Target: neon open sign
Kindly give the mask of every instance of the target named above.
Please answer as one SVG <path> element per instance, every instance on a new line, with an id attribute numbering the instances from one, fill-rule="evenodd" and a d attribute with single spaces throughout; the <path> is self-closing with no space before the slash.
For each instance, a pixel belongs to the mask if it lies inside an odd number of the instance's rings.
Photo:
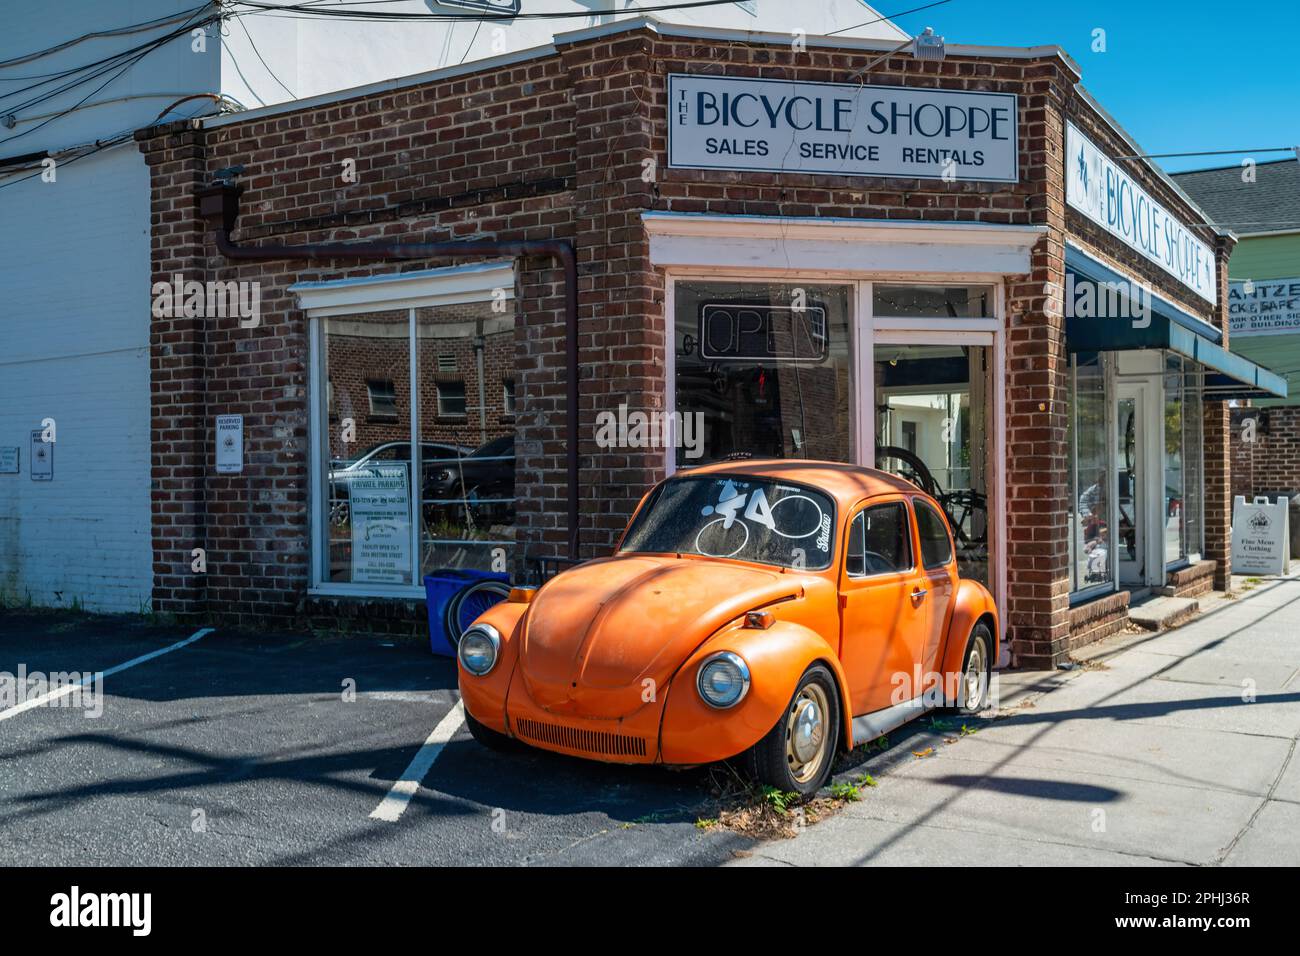
<path id="1" fill-rule="evenodd" d="M 818 363 L 825 361 L 828 351 L 827 311 L 823 305 L 809 303 L 802 307 L 734 302 L 705 302 L 699 306 L 699 340 L 700 358 L 706 361 L 752 362 L 791 361 Z"/>

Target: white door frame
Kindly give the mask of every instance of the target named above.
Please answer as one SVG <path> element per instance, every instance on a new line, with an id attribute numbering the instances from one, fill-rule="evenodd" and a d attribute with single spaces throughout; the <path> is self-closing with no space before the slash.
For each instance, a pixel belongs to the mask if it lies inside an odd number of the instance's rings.
<path id="1" fill-rule="evenodd" d="M 1128 376 L 1118 378 L 1114 401 L 1116 410 L 1121 399 L 1135 398 L 1138 406 L 1137 431 L 1135 437 L 1138 471 L 1138 485 L 1134 490 L 1135 514 L 1141 559 L 1145 569 L 1138 581 L 1125 581 L 1121 574 L 1123 562 L 1121 543 L 1116 539 L 1116 570 L 1118 587 L 1157 587 L 1164 583 L 1164 544 L 1163 525 L 1164 505 L 1163 414 L 1162 383 L 1159 375 Z M 1114 439 L 1118 450 L 1121 424 L 1116 411 Z M 1117 458 L 1115 469 L 1117 485 L 1119 463 Z"/>

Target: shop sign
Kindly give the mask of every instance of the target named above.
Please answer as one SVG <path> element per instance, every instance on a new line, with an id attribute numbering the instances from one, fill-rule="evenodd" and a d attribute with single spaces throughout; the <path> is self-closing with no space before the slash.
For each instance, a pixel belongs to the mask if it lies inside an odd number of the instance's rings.
<path id="1" fill-rule="evenodd" d="M 20 470 L 20 446 L 5 446 L 0 448 L 0 474 L 18 474 Z"/>
<path id="2" fill-rule="evenodd" d="M 1233 510 L 1231 567 L 1234 574 L 1284 574 L 1290 563 L 1289 508 L 1288 499 L 1280 496 L 1273 505 L 1265 497 L 1256 497 L 1252 503 L 1247 503 L 1244 496 L 1235 496 Z"/>
<path id="3" fill-rule="evenodd" d="M 1017 102 L 1016 94 L 670 74 L 669 79 L 668 163 L 670 167 L 1014 183 L 1018 181 Z"/>
<path id="4" fill-rule="evenodd" d="M 1215 260 L 1210 249 L 1071 123 L 1066 123 L 1066 201 L 1109 233 L 1140 253 L 1205 300 L 1216 304 Z"/>
<path id="5" fill-rule="evenodd" d="M 356 583 L 409 583 L 411 563 L 410 538 L 410 503 L 408 462 L 378 464 L 367 467 L 349 480 L 349 495 L 351 530 L 351 580 Z"/>
<path id="6" fill-rule="evenodd" d="M 1283 279 L 1251 280 L 1249 293 L 1246 281 L 1230 281 L 1229 286 L 1229 336 L 1273 335 L 1300 332 L 1300 277 Z"/>
<path id="7" fill-rule="evenodd" d="M 216 471 L 220 474 L 241 474 L 243 469 L 243 416 L 238 414 L 220 415 L 216 417 Z"/>
<path id="8" fill-rule="evenodd" d="M 763 364 L 775 361 L 799 361 L 817 364 L 825 361 L 828 351 L 826 309 L 822 305 L 808 304 L 801 307 L 716 301 L 699 304 L 699 359 L 706 361 L 751 362 Z"/>
<path id="9" fill-rule="evenodd" d="M 33 429 L 31 433 L 30 464 L 30 478 L 34 481 L 53 481 L 53 462 L 54 442 L 45 440 L 45 431 L 41 429 Z"/>

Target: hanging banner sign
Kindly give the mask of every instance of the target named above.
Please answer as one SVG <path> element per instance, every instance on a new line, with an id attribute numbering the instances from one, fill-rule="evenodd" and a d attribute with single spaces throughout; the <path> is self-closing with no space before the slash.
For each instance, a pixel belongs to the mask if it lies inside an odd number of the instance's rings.
<path id="1" fill-rule="evenodd" d="M 1300 332 L 1300 277 L 1283 279 L 1251 280 L 1251 291 L 1247 294 L 1245 281 L 1229 281 L 1229 336 L 1274 335 Z"/>
<path id="2" fill-rule="evenodd" d="M 1018 181 L 1017 100 L 1015 94 L 669 74 L 668 161 L 670 167 L 1014 183 Z"/>
<path id="3" fill-rule="evenodd" d="M 1068 204 L 1156 264 L 1209 303 L 1217 303 L 1214 258 L 1209 246 L 1199 239 L 1071 123 L 1066 123 L 1066 196 Z"/>
<path id="4" fill-rule="evenodd" d="M 1263 497 L 1256 497 L 1252 503 L 1247 503 L 1244 496 L 1235 496 L 1233 508 L 1231 568 L 1233 574 L 1260 574 L 1273 575 L 1286 573 L 1290 560 L 1289 506 L 1287 497 L 1278 497 L 1276 504 Z"/>
<path id="5" fill-rule="evenodd" d="M 381 583 L 404 584 L 411 582 L 410 505 L 408 462 L 367 466 L 349 481 L 351 533 L 351 580 L 355 583 Z"/>

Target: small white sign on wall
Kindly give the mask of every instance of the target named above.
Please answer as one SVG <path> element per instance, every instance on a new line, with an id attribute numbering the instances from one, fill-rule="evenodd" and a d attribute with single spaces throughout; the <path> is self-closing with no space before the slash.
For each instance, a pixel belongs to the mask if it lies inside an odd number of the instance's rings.
<path id="1" fill-rule="evenodd" d="M 219 474 L 241 474 L 243 469 L 243 415 L 233 414 L 231 415 L 219 415 L 216 419 L 216 469 Z"/>
<path id="2" fill-rule="evenodd" d="M 1231 570 L 1235 574 L 1281 574 L 1286 572 L 1290 561 L 1289 506 L 1287 497 L 1279 497 L 1276 503 L 1269 503 L 1268 498 L 1258 497 L 1248 504 L 1244 496 L 1235 496 L 1233 509 Z"/>
<path id="3" fill-rule="evenodd" d="M 54 442 L 45 442 L 43 429 L 32 429 L 31 434 L 30 478 L 34 481 L 53 481 L 53 472 Z"/>
<path id="4" fill-rule="evenodd" d="M 20 470 L 20 446 L 4 446 L 0 448 L 0 474 L 18 474 Z"/>

